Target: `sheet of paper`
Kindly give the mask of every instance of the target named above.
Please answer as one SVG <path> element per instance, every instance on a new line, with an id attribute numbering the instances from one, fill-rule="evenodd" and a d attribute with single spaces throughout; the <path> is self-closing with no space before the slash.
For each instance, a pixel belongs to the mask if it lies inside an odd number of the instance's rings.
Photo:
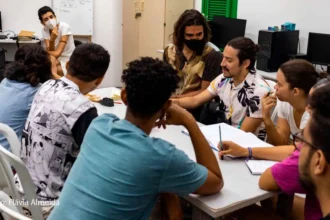
<path id="1" fill-rule="evenodd" d="M 276 161 L 260 160 L 249 160 L 245 161 L 246 164 L 253 175 L 260 175 L 265 172 L 268 168 L 272 167 L 273 165 L 277 163 Z"/>

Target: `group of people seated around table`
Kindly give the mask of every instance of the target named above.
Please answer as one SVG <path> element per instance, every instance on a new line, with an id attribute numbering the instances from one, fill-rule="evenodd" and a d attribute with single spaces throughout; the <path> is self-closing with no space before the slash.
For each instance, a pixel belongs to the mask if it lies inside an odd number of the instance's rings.
<path id="1" fill-rule="evenodd" d="M 200 130 L 196 120 L 207 124 L 223 122 L 246 132 L 250 132 L 275 146 L 268 148 L 244 148 L 231 141 L 224 141 L 218 157 L 229 154 L 234 156 L 279 161 L 261 175 L 259 185 L 261 189 L 291 194 L 300 193 L 307 194 L 306 199 L 294 198 L 293 215 L 296 219 L 330 219 L 330 136 L 326 133 L 330 127 L 330 83 L 325 73 L 319 73 L 312 64 L 305 60 L 291 60 L 281 65 L 277 72 L 275 88 L 254 69 L 259 48 L 251 39 L 244 37 L 235 38 L 228 42 L 222 53 L 210 43 L 210 29 L 203 15 L 195 9 L 186 10 L 175 24 L 172 44 L 164 48 L 164 61 L 147 56 L 131 61 L 123 71 L 121 78 L 124 85 L 120 96 L 127 109 L 125 118 L 121 119 L 111 114 L 98 115 L 96 107 L 85 95 L 100 85 L 110 64 L 110 54 L 99 44 L 87 43 L 74 47 L 72 34 L 68 25 L 63 22 L 58 22 L 52 9 L 46 6 L 39 9 L 38 15 L 42 24 L 46 48 L 36 45 L 26 45 L 17 50 L 14 61 L 6 66 L 4 79 L 0 84 L 0 122 L 11 127 L 21 141 L 20 158 L 25 164 L 35 187 L 37 199 L 45 202 L 42 208 L 44 217 L 51 220 L 56 219 L 183 219 L 180 197 L 190 194 L 210 195 L 219 192 L 225 184 L 217 158 Z M 188 130 L 196 157 L 196 163 L 172 144 L 162 139 L 150 137 L 153 127 L 166 127 L 166 125 L 181 125 Z M 271 209 L 265 211 L 265 207 L 258 207 L 258 211 L 248 207 L 244 211 L 230 214 L 226 218 L 247 219 L 252 209 L 254 219 L 277 218 Z M 6 138 L 0 135 L 0 146 L 12 151 Z M 22 182 L 16 174 L 14 180 L 19 192 L 23 196 Z M 277 113 L 276 122 L 271 116 Z M 29 216 L 29 206 L 24 209 Z"/>

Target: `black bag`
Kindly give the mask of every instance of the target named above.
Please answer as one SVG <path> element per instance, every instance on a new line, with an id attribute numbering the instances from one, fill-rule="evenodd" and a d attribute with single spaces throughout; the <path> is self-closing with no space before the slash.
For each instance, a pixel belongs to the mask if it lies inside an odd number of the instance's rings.
<path id="1" fill-rule="evenodd" d="M 215 99 L 208 103 L 204 104 L 200 116 L 200 122 L 206 125 L 208 125 L 220 123 L 226 123 L 228 124 L 225 113 L 222 107 L 221 106 L 220 98 L 217 96 Z"/>

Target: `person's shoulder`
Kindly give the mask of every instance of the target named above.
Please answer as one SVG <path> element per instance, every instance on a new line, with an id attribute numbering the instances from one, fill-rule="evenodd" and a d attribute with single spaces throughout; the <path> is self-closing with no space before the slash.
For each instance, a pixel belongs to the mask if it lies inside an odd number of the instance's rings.
<path id="1" fill-rule="evenodd" d="M 65 27 L 70 28 L 70 25 L 64 22 L 59 22 L 60 26 L 61 27 Z"/>
<path id="2" fill-rule="evenodd" d="M 103 114 L 97 117 L 97 118 L 93 120 L 93 123 L 102 123 L 112 121 L 116 121 L 120 120 L 116 115 L 112 114 Z"/>
<path id="3" fill-rule="evenodd" d="M 272 92 L 273 90 L 269 84 L 267 82 L 260 74 L 256 73 L 254 73 L 255 75 L 255 81 L 254 79 L 255 88 L 254 93 L 260 95 L 264 96 L 262 95 Z"/>
<path id="4" fill-rule="evenodd" d="M 171 157 L 172 154 L 177 150 L 175 146 L 167 141 L 160 138 L 150 138 L 151 142 L 150 144 L 151 144 L 158 154 L 163 155 L 165 157 Z"/>
<path id="5" fill-rule="evenodd" d="M 87 136 L 90 138 L 95 139 L 92 137 L 94 135 L 95 135 L 94 132 L 98 133 L 109 132 L 113 127 L 115 122 L 120 120 L 118 117 L 112 114 L 103 114 L 93 119 L 88 129 L 90 133 L 91 132 L 92 132 L 92 136 L 91 135 Z M 107 137 L 105 136 L 104 136 L 102 137 Z"/>

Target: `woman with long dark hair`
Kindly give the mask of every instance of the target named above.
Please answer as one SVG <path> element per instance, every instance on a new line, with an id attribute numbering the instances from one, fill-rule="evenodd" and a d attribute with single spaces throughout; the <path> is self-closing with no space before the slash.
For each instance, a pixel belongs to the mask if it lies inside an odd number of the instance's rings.
<path id="1" fill-rule="evenodd" d="M 33 98 L 41 83 L 42 83 L 52 78 L 50 55 L 40 46 L 36 44 L 29 44 L 18 49 L 15 55 L 15 61 L 7 65 L 5 69 L 5 77 L 0 84 L 0 123 L 6 124 L 14 130 L 19 138 L 21 138 L 24 124 L 28 116 Z M 0 134 L 0 145 L 9 150 L 9 145 L 6 139 Z"/>

